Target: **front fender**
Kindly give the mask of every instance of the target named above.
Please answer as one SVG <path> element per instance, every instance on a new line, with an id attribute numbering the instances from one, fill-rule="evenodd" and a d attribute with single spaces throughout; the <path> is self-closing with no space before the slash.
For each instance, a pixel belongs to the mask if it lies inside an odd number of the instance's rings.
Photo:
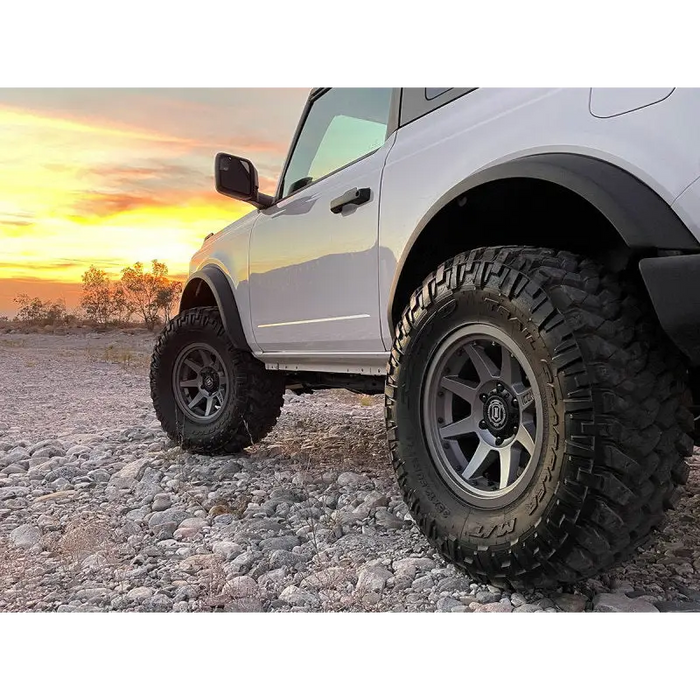
<path id="1" fill-rule="evenodd" d="M 238 307 L 232 287 L 225 273 L 219 268 L 213 265 L 206 265 L 191 275 L 185 285 L 180 303 L 180 312 L 196 306 L 207 305 L 216 305 L 219 310 L 225 330 L 229 336 L 233 345 L 238 349 L 252 352 L 245 335 Z"/>
<path id="2" fill-rule="evenodd" d="M 428 208 L 409 237 L 396 266 L 389 293 L 387 310 L 390 328 L 394 299 L 405 263 L 414 244 L 431 221 L 447 204 L 485 184 L 507 179 L 534 179 L 547 181 L 565 188 L 581 196 L 597 209 L 612 225 L 629 248 L 636 250 L 673 250 L 698 252 L 700 245 L 680 218 L 667 202 L 649 186 L 627 171 L 606 161 L 589 156 L 569 153 L 544 153 L 520 157 L 507 162 L 487 167 L 470 175 L 452 187 Z"/>

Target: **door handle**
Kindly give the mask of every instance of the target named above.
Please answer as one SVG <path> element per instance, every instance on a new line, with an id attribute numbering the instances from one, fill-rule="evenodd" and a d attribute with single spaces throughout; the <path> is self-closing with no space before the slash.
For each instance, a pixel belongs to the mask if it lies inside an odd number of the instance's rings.
<path id="1" fill-rule="evenodd" d="M 345 206 L 352 204 L 359 206 L 370 200 L 371 194 L 371 188 L 353 188 L 330 202 L 330 211 L 335 214 L 341 213 Z"/>

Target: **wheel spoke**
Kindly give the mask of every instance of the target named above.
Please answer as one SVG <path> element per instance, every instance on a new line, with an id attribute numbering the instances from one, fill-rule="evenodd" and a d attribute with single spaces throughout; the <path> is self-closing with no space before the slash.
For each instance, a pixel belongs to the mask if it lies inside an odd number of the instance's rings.
<path id="1" fill-rule="evenodd" d="M 482 383 L 500 376 L 498 370 L 493 362 L 486 354 L 483 348 L 475 343 L 471 343 L 466 346 L 466 351 L 473 364 Z"/>
<path id="2" fill-rule="evenodd" d="M 446 376 L 441 379 L 440 387 L 445 390 L 456 395 L 471 405 L 475 401 L 477 394 L 477 387 L 473 386 L 456 376 Z"/>
<path id="3" fill-rule="evenodd" d="M 535 431 L 534 426 L 530 423 L 522 423 L 515 437 L 515 441 L 521 444 L 530 456 L 534 455 L 535 448 L 534 435 Z"/>
<path id="4" fill-rule="evenodd" d="M 488 458 L 492 454 L 493 448 L 484 441 L 480 441 L 479 445 L 469 461 L 466 468 L 462 473 L 462 478 L 468 480 L 476 476 L 488 466 L 489 462 Z"/>
<path id="5" fill-rule="evenodd" d="M 500 376 L 504 383 L 511 385 L 522 382 L 521 369 L 518 361 L 505 346 L 501 345 L 501 367 Z"/>
<path id="6" fill-rule="evenodd" d="M 199 365 L 192 360 L 188 358 L 184 360 L 184 364 L 186 364 L 191 369 L 198 374 L 200 373 L 203 367 L 202 365 Z"/>
<path id="7" fill-rule="evenodd" d="M 227 385 L 227 379 L 225 374 L 223 371 L 219 371 L 218 374 L 219 379 L 219 383 L 222 387 L 223 386 Z"/>
<path id="8" fill-rule="evenodd" d="M 189 402 L 188 407 L 189 408 L 191 409 L 196 405 L 204 398 L 204 394 L 200 391 L 198 391 L 198 392 L 194 398 Z"/>
<path id="9" fill-rule="evenodd" d="M 508 447 L 500 450 L 500 481 L 499 488 L 504 489 L 515 481 L 520 461 L 522 446 L 515 442 Z"/>
<path id="10" fill-rule="evenodd" d="M 213 396 L 209 396 L 206 400 L 206 406 L 204 414 L 206 418 L 210 415 L 212 407 L 213 407 L 214 398 Z"/>
<path id="11" fill-rule="evenodd" d="M 179 381 L 179 386 L 185 388 L 193 388 L 198 387 L 200 382 L 199 378 L 194 378 L 196 379 L 185 380 Z"/>
<path id="12" fill-rule="evenodd" d="M 198 351 L 200 356 L 202 360 L 202 366 L 205 367 L 212 365 L 212 358 L 214 357 L 212 353 L 208 353 L 205 349 L 199 347 Z"/>
<path id="13" fill-rule="evenodd" d="M 520 384 L 515 387 L 516 397 L 518 401 L 521 411 L 527 410 L 534 402 L 534 394 L 531 388 Z"/>
<path id="14" fill-rule="evenodd" d="M 476 431 L 476 422 L 473 416 L 469 416 L 469 417 L 462 419 L 443 427 L 439 429 L 439 432 L 441 439 L 454 439 Z"/>

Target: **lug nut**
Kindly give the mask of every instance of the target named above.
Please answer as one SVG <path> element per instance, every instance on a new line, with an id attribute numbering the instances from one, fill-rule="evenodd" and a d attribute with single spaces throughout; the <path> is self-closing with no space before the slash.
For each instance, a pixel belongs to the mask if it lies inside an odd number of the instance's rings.
<path id="1" fill-rule="evenodd" d="M 484 429 L 486 429 L 487 425 L 485 421 L 483 420 L 482 419 L 479 423 L 479 428 Z"/>
<path id="2" fill-rule="evenodd" d="M 518 401 L 517 398 L 513 398 L 512 400 L 512 404 L 513 406 L 517 406 L 518 405 Z"/>
<path id="3" fill-rule="evenodd" d="M 499 436 L 500 437 L 496 437 L 495 441 L 496 445 L 501 445 L 503 442 L 503 438 Z"/>
<path id="4" fill-rule="evenodd" d="M 503 384 L 502 383 L 498 383 L 496 387 L 498 392 L 502 392 L 504 388 Z"/>
<path id="5" fill-rule="evenodd" d="M 486 401 L 488 397 L 487 394 L 483 393 L 479 397 L 481 401 L 484 402 Z"/>

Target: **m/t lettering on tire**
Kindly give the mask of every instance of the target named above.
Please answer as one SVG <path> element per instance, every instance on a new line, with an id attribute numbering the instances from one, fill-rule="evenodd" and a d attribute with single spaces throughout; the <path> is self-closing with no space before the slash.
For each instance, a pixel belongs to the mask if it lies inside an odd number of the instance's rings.
<path id="1" fill-rule="evenodd" d="M 516 519 L 512 519 L 506 522 L 494 525 L 490 527 L 486 527 L 481 524 L 470 530 L 468 534 L 475 536 L 475 537 L 486 538 L 493 536 L 494 534 L 499 537 L 513 532 L 515 527 Z"/>

